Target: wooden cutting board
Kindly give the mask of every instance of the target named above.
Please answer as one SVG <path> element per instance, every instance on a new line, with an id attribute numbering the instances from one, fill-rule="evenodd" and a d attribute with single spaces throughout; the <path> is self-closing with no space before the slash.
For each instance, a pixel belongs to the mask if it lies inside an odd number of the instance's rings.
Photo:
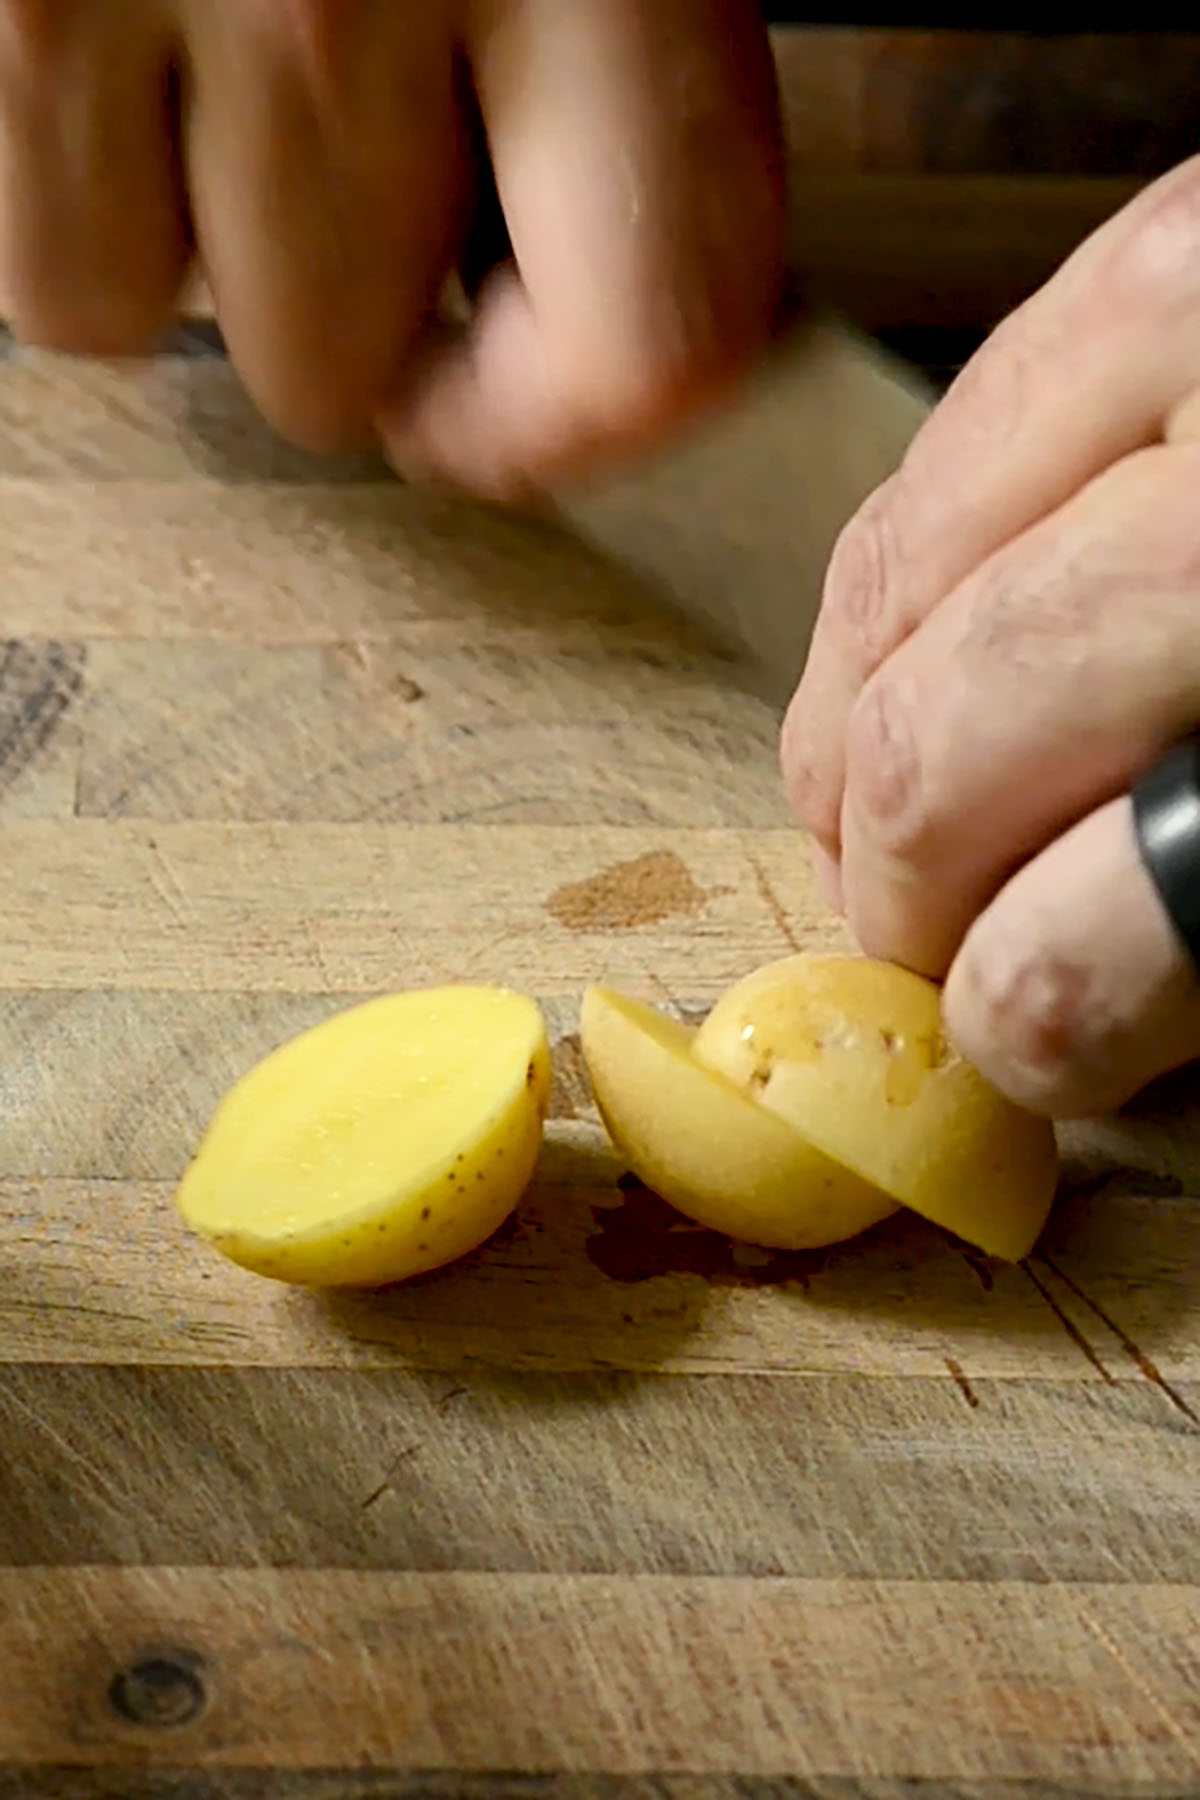
<path id="1" fill-rule="evenodd" d="M 1127 1121 L 1064 1133 L 1064 1193 L 1043 1247 L 1023 1268 L 996 1268 L 910 1218 L 819 1256 L 758 1255 L 691 1228 L 622 1176 L 590 1108 L 575 1030 L 582 985 L 603 976 L 688 1017 L 756 962 L 840 936 L 817 902 L 776 782 L 774 716 L 741 663 L 656 607 L 649 589 L 556 526 L 520 522 L 393 486 L 371 462 L 318 463 L 281 449 L 254 420 L 218 357 L 174 354 L 136 378 L 10 358 L 0 379 L 0 1361 L 0 1796 L 80 1800 L 416 1800 L 762 1800 L 791 1797 L 1200 1793 L 1200 1142 L 1178 1086 Z M 405 983 L 457 978 L 518 983 L 545 1002 L 557 1049 L 555 1104 L 541 1175 L 515 1223 L 469 1263 L 386 1295 L 327 1303 L 243 1277 L 188 1239 L 172 1211 L 172 1186 L 222 1090 L 269 1045 L 350 1000 Z"/>

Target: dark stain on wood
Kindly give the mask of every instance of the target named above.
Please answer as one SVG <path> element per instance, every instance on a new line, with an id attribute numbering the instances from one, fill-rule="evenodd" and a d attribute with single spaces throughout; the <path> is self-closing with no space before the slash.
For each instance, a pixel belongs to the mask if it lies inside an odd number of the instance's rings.
<path id="1" fill-rule="evenodd" d="M 33 646 L 9 640 L 0 646 L 0 790 L 14 781 L 41 754 L 82 688 L 87 655 L 82 645 L 55 642 Z"/>
<path id="2" fill-rule="evenodd" d="M 710 897 L 695 881 L 683 861 L 673 852 L 655 851 L 608 868 L 595 875 L 558 888 L 546 904 L 549 914 L 566 929 L 578 933 L 629 931 L 656 925 L 671 918 L 696 916 Z"/>
<path id="3" fill-rule="evenodd" d="M 1128 1198 L 1178 1199 L 1184 1197 L 1184 1186 L 1179 1177 L 1125 1166 L 1106 1166 L 1101 1169 L 1068 1166 L 1064 1169 L 1060 1179 L 1057 1204 L 1061 1205 L 1064 1201 L 1087 1202 L 1115 1197 Z"/>
<path id="4" fill-rule="evenodd" d="M 687 1219 L 629 1174 L 618 1183 L 624 1199 L 617 1207 L 592 1209 L 598 1230 L 586 1240 L 586 1252 L 593 1265 L 611 1280 L 631 1285 L 671 1275 L 693 1275 L 722 1286 L 752 1287 L 807 1283 L 827 1266 L 838 1245 L 812 1251 L 773 1250 L 739 1243 Z"/>

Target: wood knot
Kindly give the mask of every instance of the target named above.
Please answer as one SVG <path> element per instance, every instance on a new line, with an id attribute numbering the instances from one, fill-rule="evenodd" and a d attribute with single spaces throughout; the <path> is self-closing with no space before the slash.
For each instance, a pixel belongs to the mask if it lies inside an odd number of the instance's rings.
<path id="1" fill-rule="evenodd" d="M 179 1729 L 193 1722 L 203 1711 L 207 1702 L 202 1659 L 188 1652 L 153 1652 L 139 1657 L 115 1675 L 109 1687 L 108 1698 L 113 1711 L 126 1723 L 143 1729 L 162 1730 Z"/>

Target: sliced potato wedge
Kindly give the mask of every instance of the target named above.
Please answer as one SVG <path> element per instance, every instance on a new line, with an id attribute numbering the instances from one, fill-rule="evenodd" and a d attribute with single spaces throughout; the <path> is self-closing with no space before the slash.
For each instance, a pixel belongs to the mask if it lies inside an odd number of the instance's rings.
<path id="1" fill-rule="evenodd" d="M 581 1044 L 600 1111 L 613 1141 L 634 1172 L 656 1193 L 698 1222 L 740 1240 L 772 1248 L 799 1249 L 824 1245 L 858 1233 L 896 1211 L 896 1203 L 866 1180 L 816 1149 L 789 1125 L 693 1056 L 693 1033 L 646 1005 L 596 986 L 587 991 L 582 1007 Z"/>
<path id="2" fill-rule="evenodd" d="M 725 1078 L 831 1158 L 925 1217 L 1000 1258 L 1017 1261 L 1031 1250 L 1045 1222 L 1057 1186 L 1058 1160 L 1053 1127 L 1007 1100 L 953 1050 L 942 1030 L 939 990 L 932 983 L 891 964 L 859 957 L 798 955 L 760 969 L 723 996 L 696 1034 L 695 1060 Z"/>

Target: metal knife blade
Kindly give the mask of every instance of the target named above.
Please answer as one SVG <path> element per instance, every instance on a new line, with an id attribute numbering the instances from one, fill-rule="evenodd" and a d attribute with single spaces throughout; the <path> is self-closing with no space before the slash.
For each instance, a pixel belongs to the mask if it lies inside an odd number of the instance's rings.
<path id="1" fill-rule="evenodd" d="M 786 700 L 802 670 L 829 557 L 840 531 L 870 492 L 894 470 L 933 402 L 933 390 L 917 371 L 834 321 L 813 319 L 792 329 L 735 407 L 706 424 L 676 447 L 603 484 L 559 502 L 560 515 L 589 543 L 654 585 L 671 605 L 738 651 L 752 667 L 759 690 L 774 703 Z"/>

